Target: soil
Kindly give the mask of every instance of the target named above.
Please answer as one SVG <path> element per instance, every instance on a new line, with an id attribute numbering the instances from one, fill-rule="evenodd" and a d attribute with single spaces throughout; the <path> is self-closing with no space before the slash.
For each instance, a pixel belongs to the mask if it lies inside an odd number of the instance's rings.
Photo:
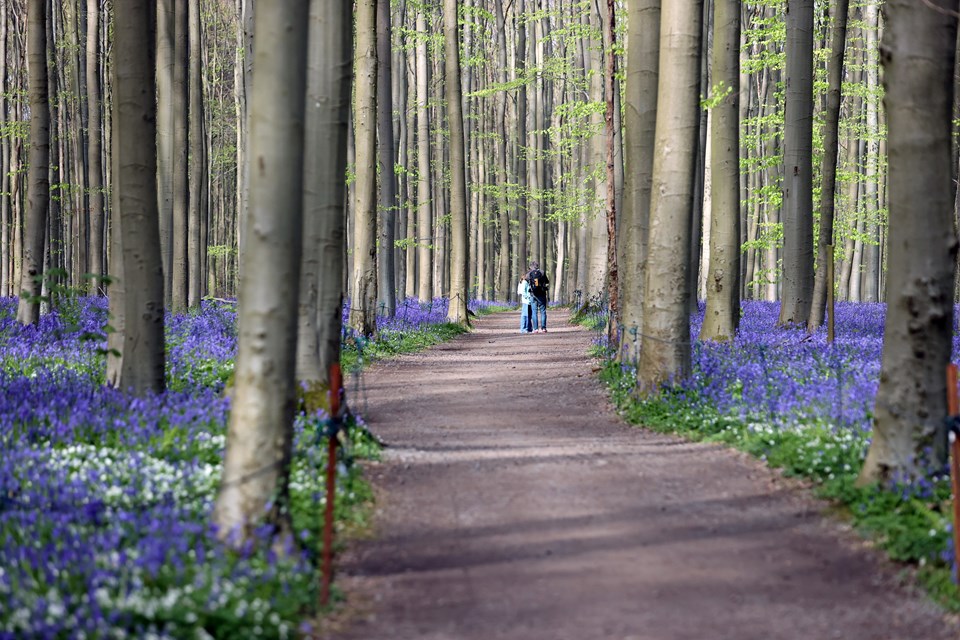
<path id="1" fill-rule="evenodd" d="M 627 425 L 612 409 L 587 354 L 593 334 L 570 324 L 565 311 L 550 309 L 549 333 L 519 335 L 517 313 L 498 314 L 478 320 L 473 332 L 422 353 L 379 363 L 364 375 L 366 417 L 371 429 L 389 443 L 383 461 L 366 466 L 378 495 L 373 536 L 353 543 L 338 559 L 338 581 L 348 600 L 324 635 L 339 640 L 590 640 L 607 638 L 621 640 L 827 640 L 957 640 L 960 626 L 912 586 L 907 571 L 885 560 L 842 523 L 824 514 L 829 506 L 810 497 L 809 490 L 743 454 L 716 445 L 692 443 Z"/>

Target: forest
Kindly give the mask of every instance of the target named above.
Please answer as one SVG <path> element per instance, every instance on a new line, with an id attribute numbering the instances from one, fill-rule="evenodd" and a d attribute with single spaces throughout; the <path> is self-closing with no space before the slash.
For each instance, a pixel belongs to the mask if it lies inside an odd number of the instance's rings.
<path id="1" fill-rule="evenodd" d="M 0 638 L 215 637 L 316 637 L 352 598 L 332 575 L 334 558 L 377 529 L 381 488 L 366 472 L 396 463 L 391 422 L 376 417 L 405 406 L 382 389 L 379 361 L 406 363 L 403 354 L 506 339 L 530 300 L 521 292 L 534 264 L 546 274 L 551 336 L 518 337 L 469 392 L 493 409 L 521 411 L 524 395 L 493 394 L 506 362 L 544 361 L 530 376 L 551 380 L 551 352 L 590 334 L 574 362 L 602 383 L 620 418 L 648 431 L 740 449 L 804 482 L 918 583 L 943 611 L 959 612 L 960 426 L 955 368 L 960 149 L 958 4 L 947 0 L 354 0 L 0 0 L 0 601 Z M 440 386 L 473 376 L 441 363 L 430 377 Z M 424 402 L 456 424 L 468 417 L 442 411 L 447 396 L 425 394 Z M 543 405 L 577 411 L 582 388 Z M 531 425 L 517 416 L 497 423 L 506 431 Z"/>

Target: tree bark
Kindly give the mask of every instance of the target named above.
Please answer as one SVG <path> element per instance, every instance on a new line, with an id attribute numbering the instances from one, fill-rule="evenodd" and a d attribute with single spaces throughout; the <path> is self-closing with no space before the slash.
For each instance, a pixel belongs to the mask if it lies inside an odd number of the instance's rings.
<path id="1" fill-rule="evenodd" d="M 202 82 L 200 0 L 189 0 L 189 145 L 190 155 L 188 227 L 187 232 L 187 303 L 190 308 L 198 307 L 203 295 L 204 275 L 203 266 L 204 262 L 205 246 L 202 241 L 203 221 L 205 217 L 206 201 L 204 194 L 207 182 L 205 152 L 204 115 L 204 100 Z"/>
<path id="2" fill-rule="evenodd" d="M 155 40 L 155 10 L 149 0 L 115 0 L 115 37 L 116 57 L 113 63 L 114 119 L 113 153 L 116 158 L 113 210 L 120 225 L 124 287 L 124 325 L 121 372 L 118 386 L 139 393 L 164 391 L 165 381 L 164 304 L 162 261 L 159 249 L 159 218 L 157 205 L 155 60 L 154 48 L 142 46 Z"/>
<path id="3" fill-rule="evenodd" d="M 416 29 L 419 38 L 416 49 L 417 150 L 417 211 L 416 234 L 418 283 L 417 296 L 421 303 L 429 302 L 433 299 L 432 251 L 433 240 L 430 170 L 429 90 L 427 47 L 427 25 L 425 13 L 427 6 L 417 8 Z"/>
<path id="4" fill-rule="evenodd" d="M 308 4 L 299 0 L 259 0 L 255 26 L 260 46 L 256 48 L 251 111 L 250 156 L 252 162 L 247 228 L 253 231 L 245 238 L 244 267 L 240 291 L 238 324 L 239 340 L 234 389 L 221 486 L 213 516 L 221 538 L 233 545 L 242 546 L 265 515 L 281 540 L 291 534 L 287 504 L 295 402 L 295 364 L 297 313 L 302 239 L 303 165 Z"/>
<path id="5" fill-rule="evenodd" d="M 737 330 L 740 316 L 740 199 L 739 188 L 740 170 L 739 109 L 740 87 L 740 2 L 736 0 L 714 0 L 713 85 L 722 93 L 730 92 L 712 108 L 711 179 L 710 246 L 707 285 L 706 309 L 700 336 L 702 340 L 732 340 Z"/>
<path id="6" fill-rule="evenodd" d="M 687 2 L 667 2 L 662 7 L 657 119 L 654 151 L 648 256 L 643 314 L 644 329 L 638 375 L 641 392 L 651 393 L 663 385 L 681 381 L 687 377 L 690 371 L 691 353 L 689 321 L 690 213 L 693 202 L 693 184 L 699 128 L 700 60 L 702 18 L 702 0 Z"/>
<path id="7" fill-rule="evenodd" d="M 356 161 L 353 250 L 354 254 L 349 322 L 352 329 L 362 336 L 373 336 L 376 331 L 377 299 L 377 190 L 376 177 L 377 157 L 376 148 L 377 126 L 376 102 L 377 72 L 376 0 L 358 0 L 356 7 L 356 68 L 354 122 Z"/>
<path id="8" fill-rule="evenodd" d="M 27 63 L 29 83 L 30 121 L 30 144 L 28 178 L 28 214 L 24 236 L 23 261 L 20 284 L 21 296 L 18 302 L 17 319 L 23 325 L 39 323 L 40 307 L 41 279 L 43 275 L 43 261 L 50 193 L 49 175 L 50 115 L 49 108 L 46 30 L 47 10 L 47 0 L 29 0 L 27 6 Z"/>
<path id="9" fill-rule="evenodd" d="M 173 112 L 172 215 L 172 242 L 171 307 L 174 312 L 182 312 L 188 308 L 189 283 L 188 276 L 188 240 L 189 208 L 193 203 L 189 203 L 188 150 L 189 119 L 188 115 L 189 93 L 188 73 L 189 65 L 189 45 L 188 41 L 189 23 L 188 0 L 174 0 L 174 12 L 173 23 L 174 43 L 172 97 Z"/>
<path id="10" fill-rule="evenodd" d="M 103 191 L 101 132 L 102 125 L 100 87 L 99 34 L 100 0 L 87 0 L 86 64 L 88 117 L 88 175 L 90 218 L 90 271 L 95 277 L 92 283 L 95 294 L 104 295 L 102 277 L 105 273 L 105 249 L 104 226 L 105 217 Z"/>
<path id="11" fill-rule="evenodd" d="M 843 62 L 845 51 L 849 0 L 837 0 L 834 18 L 830 60 L 828 68 L 828 84 L 827 105 L 824 124 L 824 154 L 821 172 L 820 225 L 817 247 L 818 251 L 813 297 L 807 329 L 812 334 L 824 321 L 828 287 L 834 287 L 834 283 L 826 281 L 827 250 L 833 244 L 836 192 L 837 161 L 839 154 L 839 119 L 843 73 Z"/>
<path id="12" fill-rule="evenodd" d="M 957 243 L 952 214 L 953 198 L 950 139 L 957 24 L 955 3 L 942 0 L 920 3 L 909 0 L 888 0 L 884 7 L 886 26 L 881 45 L 888 130 L 890 243 L 887 307 L 880 383 L 877 394 L 872 442 L 858 481 L 862 483 L 895 479 L 907 481 L 926 474 L 919 464 L 929 438 L 947 414 L 945 368 L 950 359 L 953 328 L 953 284 Z"/>
<path id="13" fill-rule="evenodd" d="M 379 173 L 380 179 L 379 204 L 380 216 L 378 262 L 378 305 L 386 316 L 392 317 L 395 313 L 397 277 L 395 259 L 396 220 L 400 212 L 397 200 L 397 183 L 395 169 L 393 115 L 392 52 L 392 37 L 390 0 L 377 0 L 376 32 L 377 44 L 377 116 Z"/>
<path id="14" fill-rule="evenodd" d="M 158 196 L 161 251 L 165 282 L 165 301 L 168 306 L 172 305 L 173 243 L 173 211 L 174 129 L 175 125 L 173 105 L 174 49 L 174 3 L 179 0 L 157 0 L 157 94 L 158 114 L 157 118 L 158 170 Z"/>
<path id="15" fill-rule="evenodd" d="M 467 312 L 467 277 L 469 256 L 467 230 L 468 215 L 466 189 L 466 167 L 460 65 L 460 44 L 457 0 L 444 0 L 443 17 L 445 52 L 445 88 L 450 145 L 450 213 L 451 217 L 450 238 L 450 280 L 449 301 L 447 321 L 469 326 L 470 322 Z"/>
<path id="16" fill-rule="evenodd" d="M 813 291 L 812 145 L 813 101 L 813 0 L 787 0 L 786 87 L 783 170 L 783 285 L 778 325 L 806 323 L 809 318 Z"/>

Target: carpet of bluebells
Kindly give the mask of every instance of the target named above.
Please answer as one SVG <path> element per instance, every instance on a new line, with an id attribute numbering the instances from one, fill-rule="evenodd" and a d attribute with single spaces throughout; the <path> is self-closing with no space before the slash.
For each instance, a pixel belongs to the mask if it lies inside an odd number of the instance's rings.
<path id="1" fill-rule="evenodd" d="M 19 638 L 293 638 L 317 603 L 316 544 L 323 491 L 319 439 L 323 416 L 299 415 L 296 424 L 295 458 L 291 481 L 291 511 L 302 545 L 286 558 L 274 557 L 265 544 L 238 553 L 226 551 L 217 541 L 209 517 L 219 481 L 229 405 L 223 390 L 231 376 L 236 347 L 235 305 L 206 301 L 198 311 L 167 317 L 168 392 L 140 398 L 104 386 L 105 362 L 103 331 L 108 318 L 105 299 L 73 299 L 43 317 L 38 327 L 22 327 L 15 321 L 15 299 L 0 299 L 0 510 L 0 640 Z M 393 320 L 381 319 L 384 336 L 445 322 L 446 302 L 439 300 L 427 304 L 405 303 Z M 342 469 L 338 507 L 347 511 L 370 497 L 351 470 Z"/>
<path id="2" fill-rule="evenodd" d="M 687 424 L 690 435 L 727 442 L 829 488 L 826 494 L 847 500 L 868 528 L 882 529 L 883 543 L 895 559 L 947 567 L 956 566 L 951 539 L 949 470 L 930 466 L 923 479 L 896 482 L 884 492 L 859 493 L 852 487 L 869 445 L 874 405 L 879 379 L 885 310 L 884 304 L 837 303 L 835 343 L 827 344 L 825 326 L 811 336 L 802 328 L 777 328 L 779 303 L 743 301 L 740 328 L 735 340 L 725 343 L 701 342 L 697 339 L 703 319 L 703 304 L 691 319 L 692 377 L 669 390 L 668 429 Z M 651 407 L 630 400 L 636 379 L 628 362 L 607 378 L 626 405 L 631 405 L 637 422 L 649 422 Z M 637 333 L 626 326 L 621 332 L 621 345 L 627 348 Z M 887 530 L 914 530 L 912 535 L 887 536 Z M 604 317 L 601 309 L 593 322 L 596 327 Z M 606 338 L 597 338 L 600 349 L 606 349 Z M 955 337 L 954 354 L 960 345 Z"/>

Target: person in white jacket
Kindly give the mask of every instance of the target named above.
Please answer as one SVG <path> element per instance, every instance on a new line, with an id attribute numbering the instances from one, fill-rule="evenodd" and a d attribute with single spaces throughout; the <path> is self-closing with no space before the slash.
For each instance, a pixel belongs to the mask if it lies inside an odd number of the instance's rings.
<path id="1" fill-rule="evenodd" d="M 520 307 L 521 311 L 520 330 L 521 333 L 533 333 L 531 321 L 532 307 L 532 297 L 528 280 L 524 276 L 520 281 L 517 288 L 517 292 L 520 297 L 521 303 Z"/>

